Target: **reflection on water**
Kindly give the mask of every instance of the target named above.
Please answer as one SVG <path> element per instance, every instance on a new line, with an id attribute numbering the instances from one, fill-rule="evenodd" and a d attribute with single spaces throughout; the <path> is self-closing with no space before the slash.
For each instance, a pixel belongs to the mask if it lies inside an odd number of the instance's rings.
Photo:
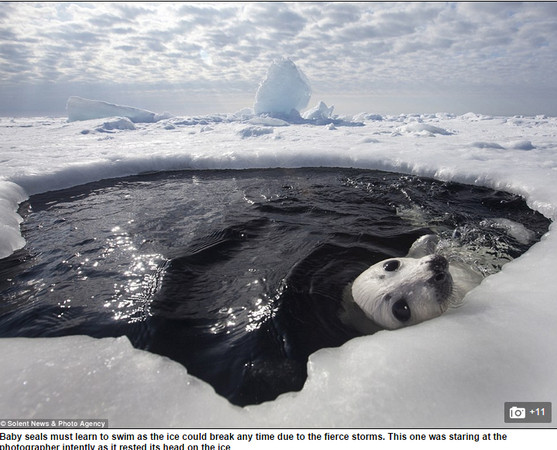
<path id="1" fill-rule="evenodd" d="M 340 345 L 359 333 L 342 324 L 337 315 L 343 289 L 368 266 L 384 258 L 405 255 L 416 238 L 433 232 L 442 238 L 438 249 L 473 266 L 485 276 L 498 271 L 502 264 L 520 255 L 547 230 L 549 221 L 528 209 L 520 197 L 484 189 L 383 172 L 343 169 L 266 170 L 179 172 L 130 177 L 34 196 L 20 208 L 25 219 L 21 229 L 28 243 L 25 249 L 0 262 L 0 336 L 51 336 L 86 334 L 97 337 L 127 335 L 134 346 L 171 357 L 186 366 L 188 372 L 211 383 L 219 394 L 240 405 L 270 400 L 283 392 L 300 389 L 305 381 L 307 356 L 320 348 Z"/>

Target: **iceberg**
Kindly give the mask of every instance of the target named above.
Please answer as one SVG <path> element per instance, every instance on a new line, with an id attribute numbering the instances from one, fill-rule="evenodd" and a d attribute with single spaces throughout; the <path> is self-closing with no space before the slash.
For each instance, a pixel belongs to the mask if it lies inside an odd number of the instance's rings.
<path id="1" fill-rule="evenodd" d="M 280 117 L 299 116 L 299 111 L 307 106 L 311 95 L 311 88 L 308 80 L 301 70 L 288 58 L 282 58 L 273 62 L 268 70 L 266 77 L 261 83 L 257 91 L 255 100 L 254 109 L 255 115 L 266 114 Z"/>
<path id="2" fill-rule="evenodd" d="M 128 106 L 124 106 L 110 103 L 104 101 L 87 99 L 76 96 L 72 96 L 67 100 L 66 108 L 68 115 L 68 122 L 114 117 L 124 117 L 135 123 L 152 123 L 167 117 L 167 114 L 160 115 L 150 111 Z"/>

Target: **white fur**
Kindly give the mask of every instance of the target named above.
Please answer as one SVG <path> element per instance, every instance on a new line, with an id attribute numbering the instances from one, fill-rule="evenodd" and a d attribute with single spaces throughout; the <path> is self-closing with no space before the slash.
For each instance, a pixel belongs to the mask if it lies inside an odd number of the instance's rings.
<path id="1" fill-rule="evenodd" d="M 418 323 L 438 316 L 447 310 L 451 302 L 460 301 L 467 291 L 481 282 L 481 276 L 456 263 L 449 264 L 445 258 L 430 253 L 434 252 L 438 239 L 434 236 L 429 235 L 418 239 L 411 249 L 408 256 L 404 258 L 394 258 L 379 262 L 362 273 L 346 291 L 342 319 L 364 333 L 371 333 L 383 328 L 394 329 Z"/>

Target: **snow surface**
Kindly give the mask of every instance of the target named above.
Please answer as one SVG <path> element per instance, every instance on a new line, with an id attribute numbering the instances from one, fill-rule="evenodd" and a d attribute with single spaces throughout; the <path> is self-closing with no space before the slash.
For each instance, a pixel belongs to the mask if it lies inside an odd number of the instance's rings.
<path id="1" fill-rule="evenodd" d="M 336 349 L 323 349 L 312 355 L 308 364 L 309 377 L 302 392 L 284 394 L 274 402 L 243 408 L 233 406 L 215 394 L 210 386 L 191 376 L 180 365 L 165 358 L 132 348 L 126 338 L 95 339 L 81 336 L 43 339 L 1 339 L 0 417 L 108 417 L 111 426 L 332 427 L 503 427 L 504 401 L 550 401 L 557 406 L 557 237 L 553 225 L 542 241 L 470 292 L 461 307 L 417 326 L 355 339 Z M 134 129 L 111 129 L 109 133 L 91 132 L 116 119 L 73 122 L 55 118 L 0 118 L 0 222 L 0 249 L 4 257 L 23 245 L 16 207 L 27 195 L 140 172 L 183 169 L 227 169 L 317 166 L 373 168 L 408 173 L 500 189 L 523 195 L 530 206 L 554 221 L 557 216 L 557 117 L 492 117 L 469 113 L 464 115 L 436 114 L 385 116 L 360 113 L 354 120 L 366 122 L 364 126 L 322 126 L 269 121 L 245 110 L 236 114 L 182 118 L 169 118 L 150 123 L 134 123 Z M 493 226 L 511 226 L 502 220 Z"/>

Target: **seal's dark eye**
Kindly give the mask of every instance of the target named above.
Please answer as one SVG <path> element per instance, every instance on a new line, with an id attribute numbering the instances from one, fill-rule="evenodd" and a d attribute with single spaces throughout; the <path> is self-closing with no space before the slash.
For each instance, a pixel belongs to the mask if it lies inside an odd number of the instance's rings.
<path id="1" fill-rule="evenodd" d="M 392 308 L 392 312 L 395 318 L 401 322 L 407 322 L 411 316 L 411 312 L 409 307 L 405 299 L 401 299 L 393 304 Z"/>
<path id="2" fill-rule="evenodd" d="M 392 260 L 385 262 L 383 266 L 384 270 L 387 271 L 392 272 L 390 271 L 395 271 L 399 268 L 400 264 L 401 263 L 397 260 Z"/>

